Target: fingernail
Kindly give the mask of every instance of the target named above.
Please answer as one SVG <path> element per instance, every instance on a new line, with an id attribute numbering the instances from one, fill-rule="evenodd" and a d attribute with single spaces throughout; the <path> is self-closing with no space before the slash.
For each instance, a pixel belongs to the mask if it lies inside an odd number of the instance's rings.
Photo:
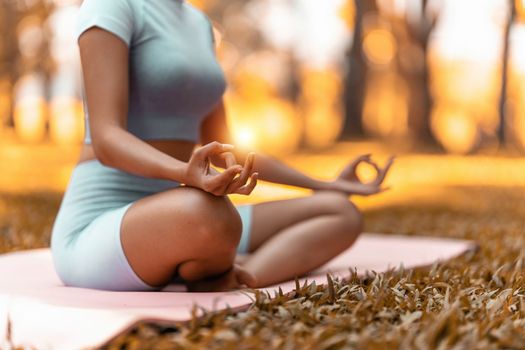
<path id="1" fill-rule="evenodd" d="M 234 147 L 234 145 L 228 144 L 222 144 L 222 147 L 225 149 L 233 149 Z"/>

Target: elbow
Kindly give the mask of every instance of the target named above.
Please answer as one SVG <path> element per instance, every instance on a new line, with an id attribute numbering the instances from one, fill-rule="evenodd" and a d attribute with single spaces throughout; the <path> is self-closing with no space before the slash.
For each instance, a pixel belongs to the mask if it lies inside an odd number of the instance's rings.
<path id="1" fill-rule="evenodd" d="M 113 165 L 111 154 L 111 149 L 112 149 L 111 145 L 110 138 L 103 134 L 101 135 L 96 135 L 96 137 L 92 137 L 92 145 L 95 156 L 100 163 L 105 166 L 112 167 Z"/>

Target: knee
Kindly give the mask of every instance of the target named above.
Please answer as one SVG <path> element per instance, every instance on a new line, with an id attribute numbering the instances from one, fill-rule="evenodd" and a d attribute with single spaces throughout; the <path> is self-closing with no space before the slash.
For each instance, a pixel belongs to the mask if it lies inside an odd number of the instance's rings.
<path id="1" fill-rule="evenodd" d="M 342 210 L 343 212 L 343 216 L 345 219 L 345 225 L 349 232 L 356 236 L 363 232 L 364 227 L 364 223 L 363 216 L 361 212 L 354 203 L 347 199 L 346 204 Z"/>
<path id="2" fill-rule="evenodd" d="M 207 252 L 210 253 L 222 254 L 226 252 L 230 253 L 235 251 L 240 240 L 242 229 L 242 222 L 238 212 L 227 196 L 216 196 L 198 189 L 190 189 L 191 194 L 188 199 L 188 205 L 194 208 L 198 208 L 198 219 L 195 224 L 195 231 L 201 236 L 207 247 Z"/>
<path id="3" fill-rule="evenodd" d="M 330 211 L 330 213 L 338 215 L 341 220 L 341 226 L 343 231 L 352 236 L 357 237 L 363 230 L 364 222 L 362 214 L 355 204 L 349 200 L 347 196 L 341 193 L 326 192 L 318 194 L 321 198 L 322 205 Z"/>

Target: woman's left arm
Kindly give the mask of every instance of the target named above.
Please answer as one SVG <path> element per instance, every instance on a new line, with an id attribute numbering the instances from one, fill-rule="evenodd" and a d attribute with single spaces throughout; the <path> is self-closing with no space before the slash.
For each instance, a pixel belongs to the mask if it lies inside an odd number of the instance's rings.
<path id="1" fill-rule="evenodd" d="M 258 173 L 258 178 L 265 181 L 282 184 L 318 190 L 328 189 L 329 183 L 320 180 L 314 179 L 286 165 L 280 161 L 267 155 L 258 153 L 254 158 L 253 171 Z M 211 141 L 223 142 L 227 144 L 233 144 L 233 138 L 227 125 L 225 108 L 222 100 L 206 118 L 201 127 L 201 143 L 205 144 Z M 244 164 L 252 152 L 245 151 L 236 147 L 231 151 L 240 164 Z M 223 169 L 226 165 L 225 159 L 218 156 L 211 159 L 212 164 Z"/>
<path id="2" fill-rule="evenodd" d="M 383 191 L 380 187 L 382 183 L 372 184 L 365 184 L 347 179 L 340 176 L 333 181 L 324 181 L 313 178 L 291 167 L 272 157 L 258 153 L 254 160 L 253 170 L 259 174 L 258 178 L 265 181 L 281 184 L 311 189 L 315 191 L 324 190 L 328 190 L 344 192 L 350 194 L 370 195 Z M 216 141 L 228 144 L 233 144 L 233 140 L 227 125 L 225 108 L 222 100 L 217 106 L 207 117 L 204 121 L 201 128 L 201 143 L 205 144 L 212 141 Z M 244 164 L 252 152 L 247 152 L 241 149 L 234 148 L 232 152 L 239 163 Z M 211 161 L 213 165 L 224 168 L 227 165 L 225 159 L 219 156 L 215 156 Z M 384 169 L 383 179 L 388 170 L 389 166 Z M 378 175 L 383 170 L 376 166 L 378 170 Z"/>

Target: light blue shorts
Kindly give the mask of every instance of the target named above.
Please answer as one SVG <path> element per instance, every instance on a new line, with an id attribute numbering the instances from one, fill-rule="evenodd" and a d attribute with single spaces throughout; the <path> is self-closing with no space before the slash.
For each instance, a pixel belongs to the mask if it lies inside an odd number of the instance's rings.
<path id="1" fill-rule="evenodd" d="M 120 227 L 123 217 L 127 210 L 135 201 L 153 194 L 181 186 L 176 182 L 142 177 L 104 166 L 95 159 L 78 164 L 72 174 L 58 214 L 54 224 L 51 239 L 51 250 L 56 271 L 59 277 L 65 285 L 79 287 L 109 290 L 126 290 L 135 291 L 158 290 L 159 288 L 148 285 L 133 271 L 124 253 L 120 239 Z M 240 215 L 243 226 L 241 239 L 237 252 L 241 254 L 247 253 L 249 240 L 252 210 L 252 205 L 236 206 Z"/>

